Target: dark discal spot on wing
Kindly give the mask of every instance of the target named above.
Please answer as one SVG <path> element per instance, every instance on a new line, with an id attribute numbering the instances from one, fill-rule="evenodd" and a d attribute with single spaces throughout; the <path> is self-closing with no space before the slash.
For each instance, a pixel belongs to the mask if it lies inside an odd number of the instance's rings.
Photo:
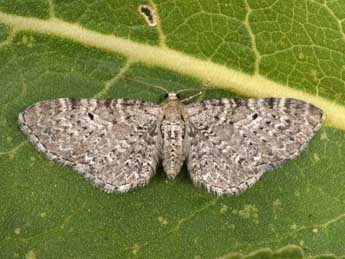
<path id="1" fill-rule="evenodd" d="M 88 115 L 88 117 L 92 120 L 94 120 L 94 115 L 93 114 L 89 112 Z"/>
<path id="2" fill-rule="evenodd" d="M 256 113 L 255 112 L 252 116 L 252 120 L 254 120 L 258 118 L 258 114 Z"/>

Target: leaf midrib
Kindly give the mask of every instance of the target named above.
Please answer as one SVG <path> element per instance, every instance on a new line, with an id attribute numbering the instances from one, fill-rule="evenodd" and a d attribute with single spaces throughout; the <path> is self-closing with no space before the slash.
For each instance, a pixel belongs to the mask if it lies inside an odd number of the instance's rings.
<path id="1" fill-rule="evenodd" d="M 300 99 L 311 103 L 321 108 L 326 114 L 326 122 L 328 126 L 345 130 L 345 107 L 323 97 L 313 95 L 272 81 L 260 75 L 249 75 L 209 61 L 199 59 L 163 46 L 153 46 L 132 41 L 112 35 L 107 35 L 84 28 L 77 24 L 69 23 L 54 17 L 46 20 L 30 17 L 19 16 L 0 12 L 0 22 L 10 26 L 15 32 L 24 31 L 29 31 L 43 34 L 52 35 L 67 39 L 89 47 L 100 49 L 125 56 L 132 63 L 142 63 L 153 66 L 157 66 L 177 72 L 200 80 L 211 86 L 215 86 L 233 91 L 239 94 L 254 97 L 286 97 Z"/>

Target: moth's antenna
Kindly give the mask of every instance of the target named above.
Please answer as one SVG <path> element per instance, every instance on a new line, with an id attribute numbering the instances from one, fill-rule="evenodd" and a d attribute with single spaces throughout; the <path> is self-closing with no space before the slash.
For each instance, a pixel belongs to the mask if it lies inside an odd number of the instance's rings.
<path id="1" fill-rule="evenodd" d="M 180 101 L 182 102 L 184 102 L 182 103 L 187 102 L 194 98 L 195 98 L 201 95 L 207 91 L 205 90 L 213 90 L 216 88 L 208 87 L 207 88 L 208 83 L 207 81 L 206 85 L 205 83 L 201 89 L 195 88 L 184 89 L 177 91 L 176 95 L 177 94 L 178 94 L 182 92 L 189 91 L 199 91 L 199 92 Z"/>
<path id="2" fill-rule="evenodd" d="M 192 88 L 182 89 L 176 92 L 176 94 L 178 94 L 182 92 L 189 91 L 200 91 L 211 90 L 215 90 L 215 88 L 211 87 L 207 87 L 208 83 L 206 83 L 203 87 L 199 88 Z"/>
<path id="3" fill-rule="evenodd" d="M 190 101 L 190 100 L 195 98 L 203 94 L 203 92 L 201 91 L 193 95 L 181 100 L 182 104 L 183 103 Z"/>
<path id="4" fill-rule="evenodd" d="M 178 94 L 182 92 L 189 91 L 200 91 L 200 89 L 196 88 L 189 88 L 185 89 L 182 89 L 176 92 L 176 94 Z"/>
<path id="5" fill-rule="evenodd" d="M 139 80 L 138 80 L 131 78 L 126 77 L 126 79 L 131 81 L 139 83 L 144 85 L 147 86 L 159 89 L 163 91 L 168 94 L 170 93 L 165 89 L 164 88 L 157 85 L 152 84 Z"/>

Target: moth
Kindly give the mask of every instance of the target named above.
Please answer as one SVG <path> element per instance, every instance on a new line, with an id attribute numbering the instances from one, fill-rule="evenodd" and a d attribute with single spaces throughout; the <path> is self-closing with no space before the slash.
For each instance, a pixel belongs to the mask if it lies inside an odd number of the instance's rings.
<path id="1" fill-rule="evenodd" d="M 49 159 L 59 162 L 72 168 L 94 184 L 107 192 L 126 192 L 135 188 L 147 185 L 155 173 L 157 165 L 161 160 L 168 179 L 173 179 L 177 176 L 185 160 L 190 176 L 195 186 L 203 186 L 209 191 L 218 194 L 235 194 L 245 190 L 257 182 L 263 173 L 280 165 L 287 160 L 296 158 L 302 151 L 320 127 L 324 118 L 323 112 L 313 105 L 300 100 L 284 98 L 242 99 L 214 99 L 188 104 L 184 104 L 175 92 L 170 92 L 160 105 L 140 100 L 118 99 L 75 99 L 63 98 L 38 102 L 29 107 L 19 115 L 19 125 L 33 145 Z"/>

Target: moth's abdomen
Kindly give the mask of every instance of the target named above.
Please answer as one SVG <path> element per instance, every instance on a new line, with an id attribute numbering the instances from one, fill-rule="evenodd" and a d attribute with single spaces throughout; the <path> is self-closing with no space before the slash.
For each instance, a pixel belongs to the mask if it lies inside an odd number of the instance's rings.
<path id="1" fill-rule="evenodd" d="M 175 122 L 163 121 L 161 125 L 161 131 L 163 140 L 162 159 L 163 166 L 166 173 L 169 178 L 175 178 L 179 172 L 183 164 L 185 157 L 184 147 L 185 129 L 185 125 L 183 120 Z"/>

